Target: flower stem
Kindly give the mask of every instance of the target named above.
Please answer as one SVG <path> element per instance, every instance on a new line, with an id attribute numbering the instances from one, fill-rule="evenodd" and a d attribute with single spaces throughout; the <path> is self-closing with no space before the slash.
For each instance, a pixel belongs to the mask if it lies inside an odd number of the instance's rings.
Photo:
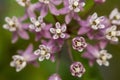
<path id="1" fill-rule="evenodd" d="M 68 54 L 71 61 L 73 62 L 74 61 L 73 58 L 71 50 L 71 45 L 68 39 L 67 44 Z"/>

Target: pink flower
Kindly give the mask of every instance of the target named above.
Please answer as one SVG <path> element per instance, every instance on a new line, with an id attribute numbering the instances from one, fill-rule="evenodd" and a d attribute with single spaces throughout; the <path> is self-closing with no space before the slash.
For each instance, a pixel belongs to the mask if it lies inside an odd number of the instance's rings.
<path id="1" fill-rule="evenodd" d="M 85 72 L 85 69 L 83 65 L 81 65 L 83 64 L 79 62 L 75 62 L 71 64 L 70 69 L 71 73 L 73 76 L 82 77 L 82 76 Z"/>

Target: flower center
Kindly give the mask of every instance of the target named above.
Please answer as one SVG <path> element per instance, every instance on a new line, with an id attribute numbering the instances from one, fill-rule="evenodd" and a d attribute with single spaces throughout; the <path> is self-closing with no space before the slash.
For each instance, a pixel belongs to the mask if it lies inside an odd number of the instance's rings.
<path id="1" fill-rule="evenodd" d="M 60 34 L 62 32 L 61 29 L 56 29 L 56 33 Z"/>
<path id="2" fill-rule="evenodd" d="M 83 44 L 81 42 L 77 42 L 77 46 L 81 46 Z"/>
<path id="3" fill-rule="evenodd" d="M 33 24 L 35 24 L 35 26 L 40 27 L 40 25 L 39 21 L 37 21 Z"/>
<path id="4" fill-rule="evenodd" d="M 106 58 L 105 54 L 101 54 L 100 57 L 100 58 L 102 61 L 106 61 L 107 60 L 107 56 Z"/>
<path id="5" fill-rule="evenodd" d="M 41 50 L 40 54 L 41 52 L 41 55 L 45 55 L 47 52 L 45 50 Z"/>
<path id="6" fill-rule="evenodd" d="M 15 61 L 16 65 L 21 65 L 24 61 L 25 60 L 18 59 Z"/>
<path id="7" fill-rule="evenodd" d="M 75 7 L 75 8 L 79 5 L 78 1 L 76 1 L 73 3 L 73 7 Z"/>

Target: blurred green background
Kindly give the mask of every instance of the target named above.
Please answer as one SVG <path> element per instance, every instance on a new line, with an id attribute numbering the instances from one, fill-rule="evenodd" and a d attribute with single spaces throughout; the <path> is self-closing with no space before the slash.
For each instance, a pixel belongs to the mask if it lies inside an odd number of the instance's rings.
<path id="1" fill-rule="evenodd" d="M 8 31 L 3 29 L 2 26 L 5 22 L 4 23 L 4 18 L 7 16 L 11 17 L 14 16 L 22 16 L 24 13 L 24 8 L 19 6 L 15 1 L 16 0 L 0 0 L 0 38 L 0 80 L 47 80 L 49 76 L 55 72 L 56 63 L 52 63 L 51 61 L 44 61 L 40 63 L 40 67 L 37 67 L 37 68 L 31 65 L 29 65 L 19 73 L 15 72 L 15 69 L 10 67 L 10 61 L 12 60 L 11 56 L 17 53 L 15 52 L 19 49 L 25 49 L 25 46 L 26 48 L 28 44 L 32 42 L 32 40 L 28 41 L 23 40 L 21 39 L 15 44 L 11 44 L 11 40 L 12 34 Z M 73 51 L 74 57 L 75 60 L 79 60 L 80 61 L 84 64 L 86 68 L 86 72 L 82 78 L 80 78 L 72 77 L 69 71 L 70 60 L 69 59 L 66 52 L 65 48 L 62 49 L 64 49 L 61 55 L 60 66 L 59 74 L 60 74 L 63 80 L 120 80 L 120 43 L 117 45 L 108 45 L 107 50 L 108 48 L 109 53 L 112 53 L 113 57 L 110 61 L 110 66 L 108 67 L 99 67 L 96 63 L 93 67 L 89 67 L 88 62 L 86 59 L 80 59 L 80 55 Z M 108 16 L 112 9 L 116 8 L 116 7 L 120 9 L 120 0 L 107 0 L 106 4 L 98 5 L 93 9 L 91 11 L 89 14 L 93 14 L 91 13 L 96 12 L 100 15 L 104 15 Z M 87 4 L 86 9 L 90 9 L 92 5 L 93 5 L 92 0 L 86 0 Z M 35 0 L 31 0 L 33 1 Z M 84 13 L 83 14 L 84 16 Z"/>

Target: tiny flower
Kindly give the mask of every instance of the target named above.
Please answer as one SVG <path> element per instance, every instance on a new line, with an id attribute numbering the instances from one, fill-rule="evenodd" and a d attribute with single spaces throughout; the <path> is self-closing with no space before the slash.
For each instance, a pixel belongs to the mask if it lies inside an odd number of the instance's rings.
<path id="1" fill-rule="evenodd" d="M 120 25 L 120 13 L 116 7 L 115 9 L 113 9 L 109 16 L 109 20 L 110 19 L 112 24 L 116 25 Z"/>
<path id="2" fill-rule="evenodd" d="M 90 18 L 89 20 L 90 26 L 92 29 L 96 30 L 105 28 L 105 26 L 106 25 L 102 24 L 103 19 L 104 21 L 104 17 L 103 16 L 99 17 L 98 17 L 97 13 L 94 13 Z"/>
<path id="3" fill-rule="evenodd" d="M 71 73 L 73 76 L 82 77 L 82 76 L 85 72 L 85 69 L 83 65 L 81 65 L 83 64 L 79 62 L 75 62 L 71 64 L 70 69 Z"/>
<path id="4" fill-rule="evenodd" d="M 29 5 L 30 4 L 30 0 L 16 0 L 18 4 L 24 7 Z"/>
<path id="5" fill-rule="evenodd" d="M 97 63 L 101 66 L 102 65 L 109 66 L 109 62 L 107 60 L 112 58 L 112 55 L 107 52 L 107 50 L 103 50 L 99 51 L 99 54 L 96 60 Z"/>
<path id="6" fill-rule="evenodd" d="M 22 70 L 26 65 L 27 63 L 24 57 L 23 56 L 15 55 L 11 58 L 13 58 L 13 60 L 10 64 L 11 67 L 16 67 L 16 71 L 18 72 Z"/>
<path id="7" fill-rule="evenodd" d="M 50 28 L 50 31 L 53 35 L 54 33 L 53 38 L 53 39 L 64 38 L 66 37 L 65 33 L 67 29 L 66 25 L 65 24 L 61 26 L 59 22 L 57 22 L 55 26 L 57 27 L 55 28 Z"/>
<path id="8" fill-rule="evenodd" d="M 50 52 L 50 48 L 44 45 L 40 45 L 39 47 L 40 48 L 35 51 L 34 52 L 35 55 L 39 56 L 39 61 L 43 61 L 45 59 L 49 60 L 47 59 L 49 59 L 51 55 Z"/>
<path id="9" fill-rule="evenodd" d="M 16 31 L 19 27 L 19 25 L 18 27 L 19 23 L 18 20 L 15 16 L 11 18 L 7 17 L 6 16 L 5 20 L 7 24 L 3 25 L 3 28 L 8 30 L 12 32 Z"/>
<path id="10" fill-rule="evenodd" d="M 8 30 L 13 33 L 13 36 L 12 43 L 15 43 L 18 39 L 20 37 L 23 39 L 28 40 L 29 38 L 29 36 L 25 30 L 24 30 L 26 26 L 19 21 L 17 17 L 16 18 L 15 16 L 11 18 L 7 17 L 6 16 L 5 20 L 7 24 L 5 24 L 4 23 L 3 28 Z"/>
<path id="11" fill-rule="evenodd" d="M 48 80 L 62 80 L 60 76 L 58 76 L 60 75 L 56 73 L 52 75 L 51 75 Z"/>
<path id="12" fill-rule="evenodd" d="M 73 49 L 77 50 L 81 52 L 83 51 L 83 49 L 87 47 L 87 44 L 84 38 L 82 37 L 75 37 L 74 39 L 73 37 L 72 43 Z"/>
<path id="13" fill-rule="evenodd" d="M 101 66 L 103 65 L 108 66 L 109 66 L 108 58 L 109 59 L 113 58 L 112 57 L 112 55 L 107 52 L 108 51 L 104 49 L 106 44 L 107 43 L 100 43 L 99 45 L 95 45 L 95 46 L 88 45 L 87 50 L 83 55 L 83 57 L 90 59 L 89 60 L 89 64 L 92 66 L 95 61 Z"/>
<path id="14" fill-rule="evenodd" d="M 118 37 L 120 36 L 120 31 L 117 30 L 117 26 L 114 25 L 112 26 L 111 27 L 106 29 L 106 37 L 107 39 L 112 41 L 117 42 L 119 41 Z"/>
<path id="15" fill-rule="evenodd" d="M 40 16 L 39 16 L 37 21 L 35 18 L 32 18 L 30 19 L 32 23 L 33 24 L 29 25 L 29 28 L 35 30 L 36 32 L 40 32 L 42 29 L 43 28 L 47 25 L 43 22 L 43 18 Z"/>
<path id="16" fill-rule="evenodd" d="M 69 0 L 69 9 L 74 11 L 75 12 L 80 12 L 81 11 L 81 7 L 82 9 L 85 5 L 85 3 L 83 2 L 81 2 L 81 0 Z"/>
<path id="17" fill-rule="evenodd" d="M 33 46 L 34 45 L 30 44 L 25 51 L 21 50 L 18 51 L 19 55 L 15 55 L 11 58 L 13 58 L 13 61 L 11 61 L 10 66 L 12 67 L 16 67 L 16 71 L 18 72 L 22 70 L 22 69 L 26 67 L 27 63 L 34 63 L 32 62 L 36 63 L 35 59 L 36 61 L 37 58 L 38 57 L 33 54 Z"/>

